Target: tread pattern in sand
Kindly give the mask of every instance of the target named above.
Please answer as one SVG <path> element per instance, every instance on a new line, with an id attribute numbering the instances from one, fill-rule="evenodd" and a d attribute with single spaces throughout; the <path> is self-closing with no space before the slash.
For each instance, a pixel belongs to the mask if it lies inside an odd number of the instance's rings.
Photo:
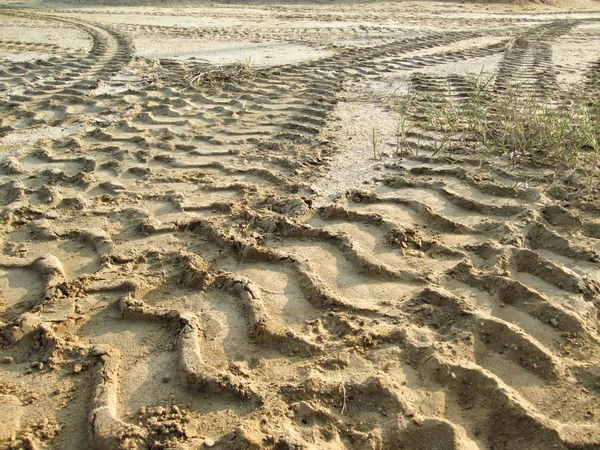
<path id="1" fill-rule="evenodd" d="M 51 22 L 86 33 L 93 42 L 89 51 L 16 41 L 0 41 L 1 52 L 38 51 L 43 57 L 28 61 L 6 61 L 0 68 L 1 191 L 0 324 L 3 392 L 19 398 L 26 413 L 9 438 L 61 448 L 199 448 L 203 443 L 218 448 L 596 449 L 600 444 L 596 415 L 600 407 L 600 339 L 597 328 L 600 288 L 598 207 L 570 186 L 557 186 L 549 176 L 462 154 L 437 155 L 423 143 L 419 153 L 383 162 L 368 185 L 341 189 L 324 199 L 315 188 L 326 177 L 346 177 L 337 161 L 350 158 L 352 130 L 364 125 L 341 121 L 339 104 L 353 102 L 365 109 L 378 100 L 349 87 L 384 81 L 407 83 L 409 90 L 463 100 L 471 93 L 465 74 L 454 70 L 461 64 L 498 63 L 489 69 L 498 87 L 515 80 L 541 96 L 561 87 L 552 58 L 553 42 L 576 42 L 597 21 L 588 15 L 494 15 L 489 18 L 432 15 L 426 10 L 364 13 L 341 9 L 317 16 L 306 7 L 222 11 L 208 6 L 200 11 L 147 11 L 150 17 L 205 17 L 265 20 L 268 12 L 296 28 L 154 25 L 120 16 L 120 10 L 0 10 L 1 17 Z M 196 60 L 135 58 L 135 35 L 276 40 L 317 47 L 325 44 L 331 53 L 302 62 L 255 67 L 239 64 L 216 66 Z M 582 81 L 598 75 L 594 64 L 581 69 Z M 403 20 L 423 30 L 413 34 L 398 30 Z M 443 22 L 445 31 L 431 31 L 433 20 Z M 363 167 L 371 166 L 366 138 Z"/>

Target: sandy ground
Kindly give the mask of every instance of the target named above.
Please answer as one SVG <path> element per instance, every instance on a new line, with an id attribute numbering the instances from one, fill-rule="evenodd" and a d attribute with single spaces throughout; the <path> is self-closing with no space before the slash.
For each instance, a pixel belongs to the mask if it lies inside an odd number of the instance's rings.
<path id="1" fill-rule="evenodd" d="M 515 166 L 500 156 L 482 158 L 468 153 L 445 154 L 420 144 L 404 157 L 398 156 L 397 117 L 389 105 L 409 92 L 447 92 L 464 99 L 467 76 L 482 74 L 499 82 L 519 82 L 545 93 L 558 93 L 595 76 L 600 66 L 600 7 L 598 3 L 532 4 L 515 5 L 429 2 L 214 5 L 136 3 L 131 7 L 78 1 L 60 4 L 0 2 L 0 448 L 105 449 L 153 448 L 286 449 L 600 449 L 600 338 L 597 327 L 600 302 L 600 207 L 596 195 L 554 180 L 552 171 Z M 368 139 L 375 130 L 378 160 Z"/>

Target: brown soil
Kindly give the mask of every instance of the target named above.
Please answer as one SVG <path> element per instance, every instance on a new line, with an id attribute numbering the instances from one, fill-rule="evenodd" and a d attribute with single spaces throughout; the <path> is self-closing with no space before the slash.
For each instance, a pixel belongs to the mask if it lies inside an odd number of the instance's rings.
<path id="1" fill-rule="evenodd" d="M 286 449 L 600 449 L 600 338 L 597 327 L 600 302 L 600 207 L 596 193 L 574 177 L 456 148 L 448 154 L 421 142 L 402 158 L 397 155 L 396 120 L 389 101 L 408 92 L 451 93 L 457 101 L 469 95 L 467 74 L 487 73 L 496 83 L 519 82 L 542 94 L 557 93 L 600 76 L 600 9 L 593 2 L 573 11 L 545 5 L 406 3 L 206 5 L 140 4 L 136 6 L 37 3 L 3 4 L 0 22 L 0 448 L 105 449 L 153 448 Z M 375 160 L 369 138 L 375 131 L 378 141 Z"/>

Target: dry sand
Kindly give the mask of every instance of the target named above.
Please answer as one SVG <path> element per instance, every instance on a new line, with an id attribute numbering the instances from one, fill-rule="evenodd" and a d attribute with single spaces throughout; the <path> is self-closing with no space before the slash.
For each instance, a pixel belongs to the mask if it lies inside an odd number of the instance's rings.
<path id="1" fill-rule="evenodd" d="M 586 81 L 600 69 L 600 8 L 597 3 L 512 5 L 431 2 L 219 5 L 143 3 L 128 7 L 79 1 L 64 4 L 1 2 L 0 33 L 0 448 L 105 449 L 153 448 L 286 449 L 600 449 L 600 337 L 598 331 L 600 226 L 598 198 L 571 185 L 552 182 L 552 171 L 513 166 L 501 157 L 478 158 L 467 154 L 433 156 L 427 147 L 404 158 L 395 157 L 395 117 L 388 100 L 411 91 L 466 93 L 466 75 L 484 73 L 499 82 L 518 81 L 549 94 Z M 368 137 L 375 129 L 382 159 L 374 160 Z"/>

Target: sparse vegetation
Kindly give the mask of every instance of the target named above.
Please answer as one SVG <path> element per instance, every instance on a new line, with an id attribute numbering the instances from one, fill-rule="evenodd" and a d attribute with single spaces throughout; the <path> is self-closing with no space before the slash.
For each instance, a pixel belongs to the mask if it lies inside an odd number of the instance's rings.
<path id="1" fill-rule="evenodd" d="M 417 101 L 397 100 L 393 106 L 396 111 L 400 108 L 402 112 L 398 116 L 397 146 L 400 157 L 410 146 L 406 130 L 413 127 L 419 128 L 433 155 L 461 150 L 468 150 L 486 154 L 505 155 L 514 164 L 525 161 L 539 167 L 562 167 L 570 170 L 575 169 L 584 173 L 590 185 L 599 177 L 600 147 L 600 97 L 597 86 L 580 86 L 572 92 L 564 93 L 561 101 L 541 96 L 536 92 L 514 84 L 509 84 L 499 87 L 481 74 L 467 79 L 470 89 L 468 97 L 455 100 L 449 85 L 445 96 L 415 96 Z M 409 109 L 404 105 L 412 105 Z"/>

